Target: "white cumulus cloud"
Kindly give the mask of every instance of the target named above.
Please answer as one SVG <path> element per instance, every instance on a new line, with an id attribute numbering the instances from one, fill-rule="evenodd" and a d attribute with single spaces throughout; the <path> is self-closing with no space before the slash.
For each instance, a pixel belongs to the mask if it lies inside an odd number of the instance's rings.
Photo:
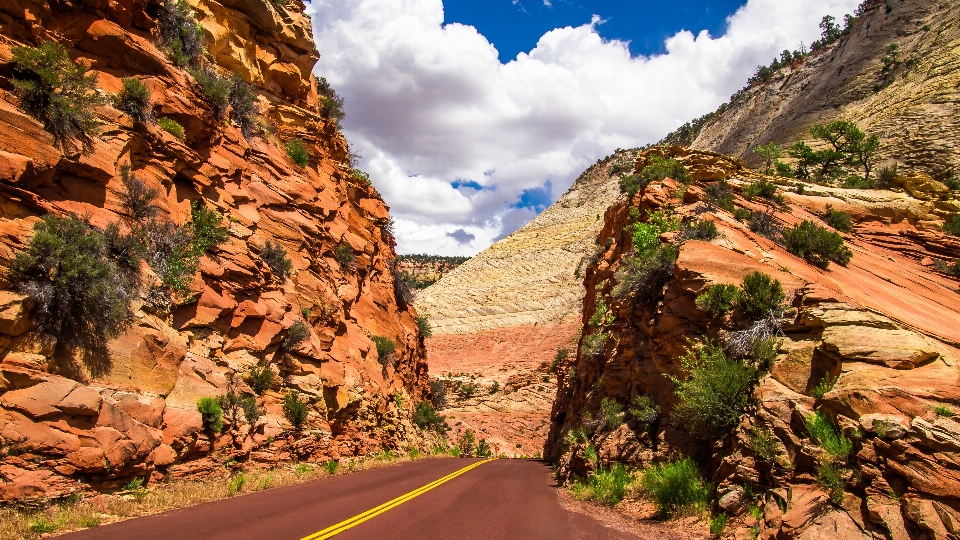
<path id="1" fill-rule="evenodd" d="M 473 254 L 527 222 L 547 203 L 559 197 L 588 165 L 618 148 L 633 147 L 655 141 L 688 120 L 715 109 L 741 87 L 759 64 L 769 63 L 779 52 L 818 39 L 821 16 L 851 13 L 860 0 L 750 0 L 729 18 L 723 36 L 681 31 L 666 40 L 664 55 L 631 56 L 626 42 L 601 39 L 602 12 L 578 27 L 557 28 L 543 35 L 534 49 L 503 65 L 494 46 L 472 26 L 444 23 L 442 0 L 313 0 L 309 7 L 321 56 L 315 72 L 326 77 L 346 100 L 344 129 L 353 149 L 362 152 L 362 166 L 392 209 L 401 253 Z"/>

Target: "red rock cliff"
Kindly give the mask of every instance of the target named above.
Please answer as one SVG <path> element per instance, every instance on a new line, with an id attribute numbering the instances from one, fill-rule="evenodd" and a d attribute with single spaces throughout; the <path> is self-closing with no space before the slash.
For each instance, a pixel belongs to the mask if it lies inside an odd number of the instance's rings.
<path id="1" fill-rule="evenodd" d="M 670 179 L 652 183 L 631 200 L 623 197 L 606 211 L 600 253 L 585 275 L 586 295 L 582 321 L 584 337 L 597 332 L 597 306 L 608 308 L 607 339 L 597 354 L 586 354 L 582 337 L 578 357 L 562 368 L 545 456 L 558 464 L 558 477 L 584 476 L 597 466 L 620 462 L 642 467 L 683 454 L 696 458 L 704 475 L 718 487 L 715 510 L 736 516 L 724 536 L 749 537 L 754 526 L 762 538 L 954 538 L 960 521 L 960 422 L 934 409 L 959 406 L 960 302 L 957 280 L 933 269 L 933 260 L 954 260 L 960 253 L 960 241 L 939 231 L 939 220 L 955 202 L 932 197 L 925 201 L 892 191 L 852 190 L 806 185 L 803 195 L 784 190 L 787 206 L 774 213 L 781 225 L 821 219 L 826 203 L 853 216 L 853 231 L 843 235 L 854 256 L 848 267 L 832 264 L 824 271 L 751 230 L 723 209 L 703 212 L 704 188 L 729 178 L 737 209 L 764 210 L 764 205 L 741 198 L 740 187 L 761 177 L 736 159 L 673 147 L 665 151 L 685 162 L 695 181 L 687 191 Z M 751 402 L 734 432 L 715 444 L 694 439 L 671 415 L 678 402 L 672 377 L 685 377 L 679 358 L 691 339 L 710 337 L 721 342 L 743 326 L 732 318 L 712 318 L 694 304 L 696 296 L 715 283 L 738 284 L 750 272 L 761 271 L 780 281 L 791 305 L 780 322 L 782 344 L 775 359 L 753 388 Z M 631 248 L 631 209 L 638 208 L 640 218 L 669 204 L 686 220 L 701 218 L 715 221 L 720 233 L 716 240 L 679 242 L 672 232 L 660 238 L 679 245 L 678 259 L 651 303 L 614 296 L 618 271 Z M 817 407 L 853 441 L 853 449 L 843 467 L 843 491 L 832 501 L 815 478 L 823 449 L 812 441 L 803 421 Z M 624 411 L 638 395 L 651 397 L 662 410 L 650 433 L 628 413 L 623 424 L 605 425 L 599 412 L 602 399 L 614 400 Z M 758 455 L 750 435 L 767 430 L 772 434 L 775 458 Z M 810 391 L 827 376 L 838 377 L 835 386 L 818 400 Z M 759 504 L 763 518 L 751 518 L 746 505 Z M 584 455 L 589 444 L 595 447 L 600 458 L 593 462 Z M 638 159 L 637 170 L 644 166 L 651 151 Z M 587 440 L 570 432 L 583 427 Z"/>
<path id="2" fill-rule="evenodd" d="M 393 239 L 386 231 L 388 208 L 370 185 L 352 177 L 346 140 L 326 113 L 311 71 L 319 55 L 312 38 L 310 21 L 298 0 L 282 6 L 268 0 L 190 0 L 212 64 L 235 73 L 254 87 L 257 109 L 276 132 L 246 139 L 235 125 L 217 121 L 191 74 L 171 63 L 158 44 L 157 14 L 161 3 L 151 0 L 69 0 L 54 2 L 16 0 L 0 3 L 0 267 L 27 244 L 34 226 L 45 213 L 86 215 L 95 227 L 120 221 L 121 165 L 129 164 L 134 174 L 159 193 L 160 214 L 181 225 L 190 218 L 190 202 L 199 200 L 224 216 L 230 238 L 202 258 L 193 286 L 198 294 L 171 306 L 151 305 L 148 286 L 135 304 L 135 323 L 123 336 L 110 342 L 108 368 L 100 372 L 55 356 L 56 338 L 33 330 L 29 303 L 6 283 L 1 283 L 0 438 L 20 452 L 0 452 L 0 499 L 63 495 L 74 490 L 115 486 L 135 475 L 157 479 L 223 470 L 218 463 L 230 459 L 260 461 L 339 458 L 407 444 L 412 436 L 408 410 L 429 393 L 424 350 L 413 307 L 396 298 L 390 262 L 395 256 Z M 101 94 L 117 93 L 123 77 L 136 77 L 151 89 L 154 115 L 174 119 L 186 129 L 184 142 L 152 123 L 137 122 L 108 104 L 95 109 L 103 124 L 87 152 L 60 151 L 43 125 L 23 111 L 10 80 L 13 73 L 12 47 L 37 46 L 48 39 L 67 47 L 72 59 L 89 66 Z M 229 375 L 243 376 L 255 364 L 266 364 L 280 377 L 260 401 L 267 412 L 254 429 L 242 424 L 217 436 L 202 428 L 197 399 L 223 393 Z M 267 241 L 280 242 L 293 264 L 292 276 L 281 284 L 272 278 L 259 254 Z M 297 389 L 311 410 L 302 433 L 292 430 L 280 407 L 287 391 Z M 308 166 L 300 168 L 283 151 L 283 141 L 302 137 L 311 155 Z M 289 327 L 305 316 L 310 336 L 288 352 L 280 347 Z M 384 369 L 370 336 L 385 336 L 397 344 L 393 360 Z M 347 245 L 356 260 L 341 264 L 334 250 Z M 151 270 L 144 264 L 144 278 L 149 285 Z"/>

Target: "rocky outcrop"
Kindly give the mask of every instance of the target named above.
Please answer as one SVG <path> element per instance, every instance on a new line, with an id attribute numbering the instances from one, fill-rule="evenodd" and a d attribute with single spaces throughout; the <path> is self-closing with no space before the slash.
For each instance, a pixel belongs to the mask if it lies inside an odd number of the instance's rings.
<path id="1" fill-rule="evenodd" d="M 418 294 L 417 309 L 429 317 L 435 334 L 465 334 L 494 329 L 573 320 L 578 316 L 583 296 L 581 273 L 586 261 L 596 250 L 596 235 L 602 223 L 600 215 L 618 196 L 619 190 L 616 178 L 610 170 L 620 162 L 632 160 L 633 151 L 617 153 L 597 163 L 582 174 L 559 200 L 525 226 L 496 243 L 447 274 L 438 282 Z"/>
<path id="2" fill-rule="evenodd" d="M 595 357 L 585 352 L 582 338 L 577 358 L 561 368 L 545 456 L 557 463 L 559 478 L 583 475 L 597 466 L 621 461 L 639 467 L 685 454 L 696 459 L 705 475 L 717 486 L 715 511 L 735 516 L 725 535 L 745 539 L 755 532 L 762 538 L 954 538 L 960 516 L 960 471 L 955 458 L 960 426 L 949 413 L 960 405 L 957 384 L 960 380 L 960 297 L 957 280 L 933 270 L 932 261 L 960 257 L 960 241 L 939 231 L 936 204 L 897 193 L 832 189 L 805 184 L 804 195 L 784 191 L 787 206 L 774 211 L 775 220 L 785 227 L 805 219 L 819 223 L 827 204 L 853 215 L 853 231 L 842 236 L 854 254 L 848 267 L 833 264 L 825 271 L 790 253 L 769 238 L 754 233 L 726 211 L 706 207 L 704 189 L 725 177 L 734 189 L 736 208 L 763 211 L 766 205 L 740 197 L 739 187 L 760 177 L 736 159 L 672 148 L 661 151 L 685 161 L 696 181 L 688 190 L 669 179 L 651 184 L 630 201 L 625 197 L 608 208 L 600 235 L 608 249 L 586 271 L 583 334 L 595 332 L 597 306 L 612 315 L 604 321 L 609 336 Z M 751 404 L 731 434 L 712 444 L 696 438 L 670 416 L 678 402 L 673 377 L 685 377 L 679 358 L 691 341 L 709 337 L 722 343 L 744 324 L 732 317 L 711 317 L 695 305 L 695 298 L 713 284 L 739 284 L 745 275 L 758 270 L 780 281 L 790 303 L 780 325 L 778 355 L 753 388 Z M 679 244 L 679 255 L 663 287 L 649 303 L 613 294 L 619 270 L 632 249 L 630 221 L 671 204 L 684 219 L 712 219 L 721 233 L 714 241 L 680 241 L 673 232 L 660 240 Z M 803 420 L 816 409 L 825 414 L 854 444 L 843 469 L 843 493 L 827 493 L 816 480 L 817 464 L 824 450 L 812 440 Z M 601 401 L 609 398 L 625 410 L 640 395 L 651 397 L 662 410 L 650 432 L 628 413 L 622 426 L 599 422 Z M 836 384 L 819 399 L 811 391 L 827 377 L 836 377 Z M 765 456 L 758 451 L 757 433 L 770 433 L 772 447 Z M 588 443 L 598 449 L 596 462 L 584 458 Z M 570 435 L 573 428 L 584 427 L 588 441 Z M 760 506 L 760 520 L 746 512 L 750 504 Z"/>
<path id="3" fill-rule="evenodd" d="M 956 52 L 960 42 L 960 29 L 956 24 L 960 11 L 956 3 L 935 0 L 899 1 L 871 1 L 865 14 L 857 19 L 849 36 L 783 69 L 769 82 L 751 86 L 719 115 L 704 126 L 691 146 L 696 149 L 714 151 L 744 159 L 757 167 L 764 159 L 752 151 L 757 146 L 773 141 L 783 147 L 801 139 L 814 144 L 808 131 L 809 125 L 841 119 L 855 121 L 862 129 L 881 135 L 880 161 L 886 164 L 899 163 L 901 167 L 924 171 L 941 180 L 955 174 L 960 164 L 960 150 L 954 142 L 960 130 L 960 105 L 956 89 L 960 79 L 960 59 Z M 899 52 L 891 53 L 887 48 L 896 43 Z"/>
<path id="4" fill-rule="evenodd" d="M 48 2 L 20 0 L 0 4 L 0 266 L 5 267 L 30 238 L 33 225 L 45 214 L 79 214 L 98 227 L 120 221 L 121 164 L 159 193 L 160 213 L 179 225 L 190 219 L 190 202 L 199 201 L 223 214 L 231 237 L 202 258 L 193 286 L 196 295 L 170 305 L 158 305 L 150 298 L 151 269 L 143 265 L 144 292 L 135 302 L 135 322 L 125 334 L 110 342 L 108 363 L 96 370 L 55 353 L 57 338 L 34 330 L 29 301 L 4 282 L 0 297 L 0 500 L 55 497 L 79 490 L 116 487 L 135 476 L 152 480 L 218 473 L 223 461 L 273 462 L 292 459 L 317 460 L 357 455 L 416 442 L 408 420 L 413 404 L 429 397 L 425 354 L 413 307 L 397 300 L 391 268 L 395 242 L 384 230 L 389 210 L 372 187 L 351 175 L 346 141 L 325 111 L 311 70 L 318 57 L 303 4 L 296 0 L 282 4 L 264 0 L 191 0 L 211 61 L 253 85 L 262 118 L 272 129 L 259 137 L 245 138 L 236 126 L 216 121 L 193 76 L 172 64 L 157 45 L 158 2 L 141 0 Z M 153 114 L 175 120 L 185 128 L 184 142 L 152 123 L 137 122 L 108 104 L 95 110 L 103 124 L 88 151 L 60 150 L 40 123 L 23 112 L 10 82 L 13 46 L 36 45 L 52 39 L 67 47 L 72 58 L 89 66 L 101 94 L 117 93 L 123 77 L 135 77 L 151 88 Z M 219 435 L 203 428 L 196 401 L 223 393 L 231 376 L 239 382 L 256 363 L 268 366 L 279 378 L 259 402 L 266 414 L 254 425 L 230 425 Z M 292 276 L 279 284 L 259 255 L 267 241 L 280 243 L 293 265 Z M 292 430 L 282 411 L 283 396 L 296 389 L 310 408 L 303 431 Z M 310 163 L 300 168 L 283 152 L 283 142 L 296 136 L 307 142 Z M 281 347 L 290 326 L 303 319 L 310 335 L 294 347 Z M 390 362 L 379 359 L 370 335 L 389 337 L 397 345 Z M 345 247 L 354 257 L 335 256 Z"/>

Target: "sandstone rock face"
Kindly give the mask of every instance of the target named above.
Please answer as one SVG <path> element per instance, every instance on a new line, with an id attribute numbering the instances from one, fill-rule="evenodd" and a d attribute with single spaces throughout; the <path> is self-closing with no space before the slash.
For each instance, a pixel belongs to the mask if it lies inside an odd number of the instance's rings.
<path id="1" fill-rule="evenodd" d="M 416 301 L 417 309 L 428 316 L 435 334 L 465 334 L 494 329 L 576 319 L 583 298 L 582 269 L 595 250 L 596 235 L 602 225 L 601 214 L 619 196 L 618 179 L 610 173 L 616 163 L 633 159 L 630 152 L 621 152 L 589 168 L 558 201 L 525 226 L 493 245 L 447 274 L 438 282 L 419 293 Z"/>
<path id="2" fill-rule="evenodd" d="M 854 121 L 863 129 L 881 135 L 881 161 L 925 171 L 941 181 L 955 172 L 960 164 L 960 150 L 955 143 L 960 127 L 960 103 L 956 98 L 956 88 L 960 80 L 960 30 L 955 23 L 960 14 L 960 7 L 954 2 L 920 0 L 904 2 L 870 2 L 868 12 L 857 21 L 850 36 L 827 48 L 814 52 L 802 62 L 780 71 L 781 76 L 765 84 L 753 85 L 723 113 L 705 125 L 692 145 L 695 149 L 709 150 L 743 158 L 753 165 L 760 165 L 763 158 L 751 152 L 754 147 L 771 141 L 783 146 L 811 138 L 808 131 L 809 125 L 841 119 Z M 895 43 L 899 45 L 899 63 L 891 70 L 883 72 L 887 47 Z"/>
<path id="3" fill-rule="evenodd" d="M 726 211 L 706 208 L 702 203 L 711 180 L 696 182 L 685 191 L 670 179 L 652 184 L 631 200 L 620 199 L 607 210 L 600 237 L 608 249 L 586 271 L 586 292 L 582 322 L 584 336 L 595 332 L 597 309 L 602 305 L 612 314 L 601 353 L 590 357 L 581 338 L 578 356 L 561 368 L 545 456 L 557 463 L 561 479 L 616 461 L 642 466 L 684 454 L 696 459 L 707 479 L 715 483 L 720 506 L 735 517 L 726 535 L 747 538 L 758 529 L 761 538 L 950 538 L 956 535 L 960 503 L 960 468 L 956 461 L 958 423 L 949 413 L 959 406 L 960 302 L 957 280 L 933 270 L 931 261 L 960 257 L 960 243 L 929 225 L 925 218 L 933 209 L 930 201 L 887 192 L 827 190 L 808 185 L 804 195 L 786 193 L 788 208 L 773 210 L 781 227 L 805 220 L 819 221 L 827 202 L 853 215 L 854 231 L 843 236 L 854 257 L 847 268 L 833 263 L 825 271 L 786 251 L 782 246 L 753 232 Z M 732 433 L 715 443 L 694 438 L 670 416 L 678 402 L 672 377 L 685 377 L 679 359 L 691 339 L 708 337 L 722 342 L 746 323 L 733 316 L 712 317 L 696 307 L 695 298 L 713 283 L 739 284 L 746 274 L 759 270 L 780 281 L 790 305 L 780 322 L 778 355 L 753 388 L 751 404 Z M 720 232 L 712 241 L 689 240 L 679 244 L 679 256 L 660 294 L 650 304 L 613 295 L 618 271 L 631 249 L 631 209 L 638 208 L 640 217 L 671 204 L 684 219 L 712 219 Z M 841 464 L 842 493 L 827 493 L 816 480 L 824 450 L 812 440 L 803 421 L 815 408 L 825 413 L 852 443 L 852 451 Z M 649 432 L 628 413 L 624 425 L 608 427 L 598 420 L 601 399 L 612 399 L 626 409 L 639 394 L 652 398 L 662 410 Z M 674 148 L 661 151 L 687 162 L 695 179 L 706 164 L 724 172 L 734 190 L 759 176 L 739 166 L 735 160 Z M 754 438 L 769 432 L 772 456 L 762 454 Z M 811 391 L 828 376 L 837 380 L 819 399 Z M 765 204 L 736 197 L 736 207 L 764 211 Z M 747 503 L 759 505 L 764 517 L 758 522 L 746 510 Z M 598 464 L 583 457 L 588 443 L 597 448 Z M 569 436 L 572 429 L 583 426 L 590 440 Z"/>
<path id="4" fill-rule="evenodd" d="M 235 125 L 217 122 L 192 76 L 172 64 L 157 44 L 156 1 L 123 0 L 112 2 L 17 0 L 0 4 L 0 264 L 4 273 L 13 255 L 24 248 L 40 215 L 86 214 L 96 227 L 122 221 L 120 165 L 129 164 L 132 172 L 159 193 L 160 213 L 177 224 L 189 220 L 191 201 L 199 201 L 223 214 L 231 238 L 202 258 L 193 286 L 198 294 L 173 305 L 151 305 L 152 271 L 143 265 L 144 290 L 135 303 L 135 322 L 125 334 L 109 343 L 109 360 L 96 370 L 58 354 L 56 338 L 34 331 L 29 300 L 3 281 L 0 307 L 0 500 L 61 496 L 77 490 L 110 489 L 136 476 L 153 479 L 219 473 L 222 460 L 255 461 L 338 458 L 417 443 L 409 424 L 410 408 L 429 396 L 424 350 L 414 309 L 396 298 L 391 267 L 395 242 L 384 230 L 389 210 L 372 187 L 355 181 L 348 166 L 348 147 L 335 122 L 326 117 L 311 71 L 318 55 L 301 2 L 190 0 L 213 62 L 252 84 L 263 119 L 276 128 L 275 134 L 245 139 Z M 137 77 L 151 89 L 154 115 L 172 118 L 185 127 L 184 143 L 152 123 L 136 122 L 108 104 L 95 110 L 103 124 L 88 151 L 59 150 L 41 124 L 21 110 L 8 78 L 13 72 L 11 48 L 52 39 L 62 44 L 95 75 L 100 93 L 117 93 L 123 77 Z M 254 425 L 230 421 L 219 436 L 203 428 L 196 400 L 221 394 L 232 376 L 243 393 L 251 393 L 242 380 L 254 364 L 266 364 L 278 378 L 259 402 L 266 414 Z M 293 263 L 292 277 L 278 284 L 259 255 L 266 241 L 279 242 Z M 311 410 L 303 432 L 294 432 L 282 413 L 283 396 L 296 389 Z M 293 136 L 306 140 L 311 156 L 308 166 L 298 168 L 281 148 Z M 301 318 L 309 327 L 309 337 L 288 351 L 280 347 L 288 329 Z M 397 343 L 394 359 L 378 359 L 370 335 L 386 336 Z M 350 266 L 339 263 L 333 249 L 348 244 L 357 258 Z"/>
<path id="5" fill-rule="evenodd" d="M 546 324 L 534 326 L 505 328 L 461 335 L 437 335 L 426 340 L 432 377 L 445 385 L 448 406 L 440 412 L 447 417 L 447 424 L 453 429 L 447 436 L 454 441 L 467 429 L 473 430 L 478 438 L 485 438 L 495 453 L 510 456 L 533 456 L 541 453 L 549 427 L 549 414 L 556 391 L 556 376 L 550 369 L 557 350 L 566 349 L 573 355 L 576 348 L 576 333 L 580 326 L 575 323 Z M 467 397 L 462 390 L 467 383 L 477 389 Z"/>

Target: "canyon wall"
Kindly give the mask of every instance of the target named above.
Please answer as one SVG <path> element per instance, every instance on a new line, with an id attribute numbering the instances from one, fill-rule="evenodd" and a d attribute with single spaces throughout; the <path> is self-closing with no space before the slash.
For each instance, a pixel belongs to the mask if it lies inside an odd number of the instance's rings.
<path id="1" fill-rule="evenodd" d="M 419 438 L 408 422 L 413 404 L 429 397 L 425 352 L 413 308 L 397 298 L 391 265 L 395 242 L 385 231 L 389 210 L 372 186 L 352 175 L 346 143 L 311 71 L 319 56 L 302 2 L 275 3 L 268 0 L 189 0 L 201 28 L 209 65 L 251 84 L 265 130 L 259 136 L 245 137 L 235 123 L 218 121 L 193 75 L 173 64 L 158 44 L 158 14 L 164 3 L 151 0 L 65 0 L 57 2 L 18 0 L 0 4 L 0 265 L 4 273 L 14 255 L 24 249 L 42 216 L 77 214 L 96 227 L 127 223 L 120 200 L 124 190 L 121 165 L 158 194 L 159 215 L 181 225 L 190 220 L 192 201 L 218 211 L 229 230 L 228 240 L 202 256 L 189 298 L 157 302 L 158 279 L 146 263 L 140 270 L 143 286 L 134 301 L 134 322 L 122 336 L 109 342 L 109 355 L 95 366 L 62 352 L 55 336 L 38 332 L 31 318 L 31 300 L 7 282 L 0 283 L 0 347 L 0 500 L 59 496 L 80 490 L 109 489 L 138 476 L 150 480 L 222 473 L 224 463 L 326 460 L 417 444 Z M 94 110 L 102 125 L 87 149 L 60 147 L 40 122 L 25 113 L 10 79 L 14 76 L 13 47 L 38 46 L 49 39 L 59 43 L 96 78 L 97 92 L 106 98 L 120 91 L 122 77 L 134 77 L 150 87 L 152 115 L 175 120 L 185 128 L 183 141 L 150 121 L 136 121 L 105 102 Z M 227 422 L 222 434 L 204 428 L 197 399 L 222 395 L 233 377 L 241 393 L 252 394 L 245 381 L 252 366 L 268 367 L 278 377 L 258 402 L 266 414 L 253 425 Z M 268 242 L 280 243 L 293 265 L 289 278 L 279 281 L 262 258 Z M 293 429 L 281 407 L 289 391 L 297 391 L 310 410 L 302 430 Z M 282 149 L 285 142 L 296 137 L 306 142 L 309 163 L 299 167 Z M 389 358 L 380 358 L 370 336 L 384 336 L 397 344 Z M 306 340 L 284 347 L 289 329 L 299 321 L 307 326 Z"/>
<path id="2" fill-rule="evenodd" d="M 880 162 L 886 165 L 898 164 L 909 169 L 926 171 L 940 181 L 959 174 L 960 150 L 956 143 L 956 135 L 960 130 L 960 55 L 957 51 L 960 46 L 960 5 L 939 0 L 888 0 L 869 2 L 867 11 L 855 22 L 850 35 L 782 69 L 769 82 L 753 84 L 722 113 L 704 125 L 691 146 L 696 149 L 715 151 L 744 159 L 752 166 L 761 166 L 764 157 L 753 153 L 754 147 L 770 142 L 786 147 L 803 139 L 817 147 L 808 131 L 810 125 L 841 119 L 855 121 L 861 129 L 881 136 Z M 888 49 L 896 44 L 896 54 Z"/>
<path id="3" fill-rule="evenodd" d="M 598 468 L 620 463 L 641 467 L 690 455 L 717 489 L 713 512 L 727 512 L 732 520 L 723 537 L 796 538 L 954 538 L 960 522 L 960 425 L 950 413 L 960 407 L 960 297 L 958 280 L 936 269 L 935 262 L 960 258 L 960 240 L 941 231 L 943 220 L 959 208 L 950 195 L 843 189 L 806 184 L 801 194 L 781 188 L 785 206 L 743 197 L 743 186 L 764 178 L 737 159 L 674 147 L 652 150 L 636 161 L 639 172 L 652 154 L 665 154 L 683 161 L 695 181 L 688 189 L 670 179 L 652 183 L 632 198 L 622 197 L 605 212 L 601 237 L 607 250 L 586 270 L 586 292 L 578 354 L 559 368 L 557 397 L 544 456 L 558 465 L 558 478 L 584 477 Z M 788 306 L 774 326 L 775 354 L 750 391 L 750 403 L 731 432 L 713 441 L 692 435 L 690 426 L 672 418 L 678 405 L 677 382 L 689 374 L 680 359 L 688 348 L 705 339 L 729 344 L 738 331 L 751 327 L 740 313 L 714 317 L 697 306 L 695 298 L 713 284 L 739 285 L 747 274 L 759 271 L 781 282 Z M 848 266 L 817 267 L 734 218 L 734 213 L 708 204 L 705 192 L 723 179 L 731 184 L 733 209 L 771 213 L 778 228 L 809 220 L 820 225 L 827 205 L 852 215 L 852 231 L 841 235 L 854 255 Z M 675 232 L 661 235 L 658 242 L 678 246 L 678 256 L 664 277 L 664 285 L 640 297 L 616 291 L 630 252 L 632 224 L 670 207 L 687 223 L 700 219 L 713 221 L 720 234 L 713 240 L 685 240 Z M 826 454 L 805 425 L 815 409 L 823 413 L 852 443 L 852 450 L 840 460 L 839 492 L 828 490 L 819 476 Z M 650 398 L 659 409 L 651 424 L 643 414 L 630 412 L 639 396 Z M 602 332 L 604 337 L 592 351 L 584 347 L 588 337 Z M 813 388 L 835 377 L 835 384 L 818 397 Z M 603 403 L 621 412 L 612 419 L 600 411 Z M 746 510 L 752 505 L 759 508 L 759 519 Z"/>

